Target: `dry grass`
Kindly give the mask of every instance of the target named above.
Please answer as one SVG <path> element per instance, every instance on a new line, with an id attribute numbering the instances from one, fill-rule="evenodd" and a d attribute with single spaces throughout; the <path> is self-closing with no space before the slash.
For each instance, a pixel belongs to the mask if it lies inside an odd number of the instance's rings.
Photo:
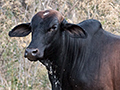
<path id="1" fill-rule="evenodd" d="M 30 35 L 26 37 L 22 38 L 11 38 L 8 36 L 8 32 L 12 29 L 11 28 L 19 23 L 26 22 L 30 22 L 31 19 L 34 14 L 41 10 L 51 9 L 55 9 L 62 13 L 64 16 L 69 22 L 78 23 L 84 20 L 93 18 L 99 20 L 102 24 L 104 29 L 118 35 L 120 34 L 120 0 L 79 0 L 81 1 L 75 0 L 1 0 L 0 3 L 0 90 L 50 90 L 50 86 L 47 75 L 47 72 L 45 68 L 41 63 L 37 62 L 30 62 L 26 59 L 23 56 L 25 48 L 29 44 L 30 40 Z"/>

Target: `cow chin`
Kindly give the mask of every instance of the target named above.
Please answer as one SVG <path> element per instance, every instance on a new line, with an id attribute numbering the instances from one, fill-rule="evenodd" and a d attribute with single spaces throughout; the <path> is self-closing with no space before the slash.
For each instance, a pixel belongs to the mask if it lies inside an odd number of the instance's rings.
<path id="1" fill-rule="evenodd" d="M 29 57 L 28 59 L 28 57 L 26 58 L 30 61 L 34 61 L 35 62 L 39 60 L 40 61 L 44 59 L 43 57 Z"/>
<path id="2" fill-rule="evenodd" d="M 38 59 L 36 58 L 26 58 L 30 61 L 38 61 Z"/>

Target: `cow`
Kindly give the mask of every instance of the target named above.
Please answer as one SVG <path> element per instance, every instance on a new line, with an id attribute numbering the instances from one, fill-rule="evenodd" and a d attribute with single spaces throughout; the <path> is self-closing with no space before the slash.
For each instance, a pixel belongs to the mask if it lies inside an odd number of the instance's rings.
<path id="1" fill-rule="evenodd" d="M 44 66 L 45 64 L 47 71 L 48 69 L 48 74 L 50 82 L 51 82 L 52 90 L 120 90 L 120 37 L 109 32 L 103 29 L 101 24 L 98 20 L 92 19 L 85 20 L 77 24 L 69 23 L 65 19 L 61 13 L 55 10 L 43 10 L 45 11 L 41 11 L 34 15 L 30 23 L 23 23 L 16 26 L 9 32 L 9 36 L 12 37 L 23 37 L 29 35 L 29 33 L 32 33 L 32 38 L 31 42 L 25 51 L 25 55 L 24 56 L 29 59 L 27 60 L 34 61 L 40 61 Z"/>

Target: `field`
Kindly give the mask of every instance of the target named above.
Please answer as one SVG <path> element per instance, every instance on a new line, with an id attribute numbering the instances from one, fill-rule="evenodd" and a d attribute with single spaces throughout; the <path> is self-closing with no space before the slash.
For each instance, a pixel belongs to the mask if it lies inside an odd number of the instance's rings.
<path id="1" fill-rule="evenodd" d="M 120 35 L 120 0 L 1 0 L 0 3 L 0 90 L 51 90 L 50 85 L 47 74 L 47 71 L 45 67 L 39 62 L 31 62 L 24 58 L 24 51 L 27 46 L 28 46 L 31 39 L 31 35 L 28 36 L 23 38 L 11 38 L 8 36 L 8 32 L 16 25 L 25 22 L 30 22 L 34 14 L 41 10 L 52 9 L 59 10 L 57 11 L 61 12 L 64 17 L 68 22 L 73 23 L 78 23 L 84 20 L 89 19 L 95 19 L 99 20 L 102 24 L 102 25 L 105 30 L 117 35 Z"/>

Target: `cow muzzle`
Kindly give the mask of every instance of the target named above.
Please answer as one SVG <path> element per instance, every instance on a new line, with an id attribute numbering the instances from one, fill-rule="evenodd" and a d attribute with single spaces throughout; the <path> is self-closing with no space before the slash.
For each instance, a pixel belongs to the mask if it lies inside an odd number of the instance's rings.
<path id="1" fill-rule="evenodd" d="M 39 49 L 35 48 L 28 48 L 25 50 L 25 54 L 24 57 L 29 59 L 31 61 L 37 61 L 40 56 L 40 54 Z"/>

